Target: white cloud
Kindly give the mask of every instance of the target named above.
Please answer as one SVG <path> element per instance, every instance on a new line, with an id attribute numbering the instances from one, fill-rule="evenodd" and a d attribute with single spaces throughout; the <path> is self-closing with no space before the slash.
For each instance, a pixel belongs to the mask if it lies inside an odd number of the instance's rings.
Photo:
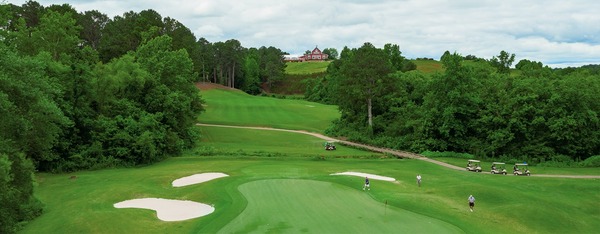
<path id="1" fill-rule="evenodd" d="M 215 37 L 223 37 L 223 33 L 222 29 L 215 25 L 202 25 L 202 26 L 196 29 L 195 31 L 199 33 L 196 34 L 203 35 L 202 37 L 214 38 Z"/>
<path id="2" fill-rule="evenodd" d="M 345 46 L 352 48 L 360 47 L 365 41 L 381 47 L 386 43 L 398 44 L 406 57 L 430 57 L 438 59 L 445 50 L 466 55 L 470 54 L 489 59 L 503 50 L 516 54 L 518 60 L 527 59 L 558 67 L 573 64 L 600 64 L 600 16 L 597 12 L 600 7 L 599 1 L 578 0 L 566 1 L 558 0 L 536 1 L 508 0 L 502 1 L 480 0 L 407 0 L 403 1 L 381 0 L 370 1 L 346 0 L 321 1 L 315 0 L 298 1 L 260 0 L 247 1 L 239 0 L 165 1 L 151 0 L 147 1 L 67 0 L 39 0 L 42 5 L 69 3 L 79 11 L 96 9 L 110 16 L 121 15 L 125 12 L 154 9 L 163 16 L 177 19 L 193 31 L 198 38 L 203 37 L 212 42 L 237 39 L 246 47 L 274 46 L 292 54 L 300 54 L 317 46 L 321 48 L 336 48 L 339 52 Z M 25 1 L 8 0 L 12 4 L 22 5 Z"/>

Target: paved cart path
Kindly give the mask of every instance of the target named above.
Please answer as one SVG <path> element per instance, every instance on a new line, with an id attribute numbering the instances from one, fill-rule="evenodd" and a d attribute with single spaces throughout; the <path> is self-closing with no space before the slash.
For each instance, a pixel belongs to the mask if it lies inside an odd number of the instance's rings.
<path id="1" fill-rule="evenodd" d="M 397 157 L 404 158 L 416 159 L 425 161 L 443 166 L 449 168 L 457 170 L 465 171 L 465 168 L 453 165 L 443 162 L 439 161 L 414 153 L 403 151 L 367 145 L 344 140 L 342 140 L 326 136 L 318 133 L 310 132 L 302 130 L 294 130 L 265 127 L 237 126 L 227 125 L 205 124 L 199 123 L 196 125 L 200 126 L 217 127 L 234 128 L 251 129 L 258 130 L 279 131 L 297 133 L 310 135 L 327 141 L 335 142 L 339 142 L 346 145 L 350 145 L 356 147 L 367 149 L 371 151 L 383 153 L 387 153 L 393 155 Z M 530 176 L 543 177 L 566 178 L 571 178 L 600 179 L 600 175 L 561 175 L 539 174 L 535 174 Z"/>

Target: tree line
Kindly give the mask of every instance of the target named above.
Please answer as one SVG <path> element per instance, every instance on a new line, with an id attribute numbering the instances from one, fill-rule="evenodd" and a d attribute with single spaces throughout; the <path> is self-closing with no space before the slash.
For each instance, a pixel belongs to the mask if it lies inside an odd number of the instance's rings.
<path id="1" fill-rule="evenodd" d="M 538 62 L 521 59 L 511 71 L 515 56 L 504 51 L 488 60 L 470 56 L 466 58 L 457 53 L 446 52 L 440 59 L 445 70 L 434 74 L 427 74 L 416 70 L 404 71 L 395 68 L 389 57 L 384 57 L 386 48 L 376 48 L 368 42 L 361 47 L 354 49 L 344 48 L 339 60 L 331 63 L 326 76 L 309 83 L 306 93 L 307 99 L 338 105 L 341 112 L 341 118 L 328 130 L 328 134 L 348 136 L 349 139 L 386 147 L 416 152 L 431 151 L 448 151 L 471 154 L 481 158 L 509 161 L 526 161 L 533 164 L 548 162 L 570 162 L 584 160 L 600 153 L 600 73 L 596 64 L 578 68 L 552 69 Z"/>

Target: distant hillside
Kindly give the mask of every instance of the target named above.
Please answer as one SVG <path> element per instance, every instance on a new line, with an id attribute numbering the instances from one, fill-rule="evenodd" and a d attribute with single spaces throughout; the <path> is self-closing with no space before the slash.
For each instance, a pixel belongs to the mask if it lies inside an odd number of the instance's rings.
<path id="1" fill-rule="evenodd" d="M 270 91 L 271 93 L 288 94 L 303 94 L 305 86 L 302 81 L 306 79 L 314 79 L 325 75 L 327 68 L 331 61 L 324 62 L 292 62 L 286 63 L 286 79 L 273 87 Z M 444 72 L 441 62 L 434 60 L 412 60 L 417 66 L 417 70 L 427 73 Z"/>
<path id="2" fill-rule="evenodd" d="M 286 74 L 307 74 L 322 73 L 326 71 L 330 61 L 326 61 L 322 62 L 290 62 L 286 63 L 286 71 L 285 69 Z"/>
<path id="3" fill-rule="evenodd" d="M 326 72 L 328 66 L 330 61 L 324 62 L 303 62 L 287 63 L 286 70 L 285 69 L 286 74 L 293 75 L 300 75 L 309 74 L 322 73 Z M 417 66 L 417 70 L 427 73 L 433 73 L 438 71 L 443 72 L 444 70 L 440 61 L 434 60 L 424 60 L 421 59 L 417 60 L 412 60 Z"/>
<path id="4" fill-rule="evenodd" d="M 417 66 L 417 70 L 421 71 L 425 73 L 443 72 L 444 70 L 440 61 L 432 60 L 424 60 L 418 59 L 420 60 L 412 60 Z"/>
<path id="5" fill-rule="evenodd" d="M 272 93 L 285 94 L 293 94 L 297 95 L 300 94 L 304 94 L 305 90 L 305 85 L 303 80 L 310 79 L 314 79 L 325 75 L 327 68 L 331 61 L 325 61 L 323 62 L 290 62 L 286 63 L 285 75 L 285 79 L 279 82 L 272 87 L 268 92 Z"/>

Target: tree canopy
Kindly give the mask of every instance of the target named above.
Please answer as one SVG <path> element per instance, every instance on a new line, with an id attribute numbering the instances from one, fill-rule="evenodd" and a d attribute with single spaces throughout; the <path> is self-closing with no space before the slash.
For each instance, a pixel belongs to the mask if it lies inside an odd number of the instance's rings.
<path id="1" fill-rule="evenodd" d="M 428 74 L 417 71 L 397 71 L 388 75 L 379 74 L 376 83 L 386 88 L 371 97 L 384 105 L 373 104 L 373 130 L 365 128 L 367 104 L 363 100 L 366 92 L 357 92 L 356 86 L 368 87 L 360 82 L 370 81 L 364 73 L 370 71 L 372 64 L 356 62 L 357 49 L 344 48 L 340 60 L 332 63 L 328 69 L 328 75 L 307 90 L 307 97 L 314 101 L 321 101 L 339 105 L 342 116 L 329 131 L 330 134 L 346 136 L 354 140 L 381 146 L 417 152 L 428 151 L 449 151 L 472 154 L 482 158 L 509 161 L 525 161 L 535 164 L 549 161 L 582 160 L 600 154 L 600 141 L 597 136 L 600 131 L 599 102 L 591 99 L 600 93 L 600 77 L 594 66 L 586 66 L 579 68 L 551 69 L 538 62 L 526 60 L 519 61 L 515 70 L 509 69 L 516 55 L 503 51 L 491 59 L 471 59 L 467 62 L 461 54 L 446 52 L 441 56 L 444 72 Z M 392 58 L 397 54 L 393 48 L 386 53 Z M 328 96 L 332 87 L 338 91 L 334 97 Z M 357 64 L 354 68 L 347 67 L 349 63 Z"/>

